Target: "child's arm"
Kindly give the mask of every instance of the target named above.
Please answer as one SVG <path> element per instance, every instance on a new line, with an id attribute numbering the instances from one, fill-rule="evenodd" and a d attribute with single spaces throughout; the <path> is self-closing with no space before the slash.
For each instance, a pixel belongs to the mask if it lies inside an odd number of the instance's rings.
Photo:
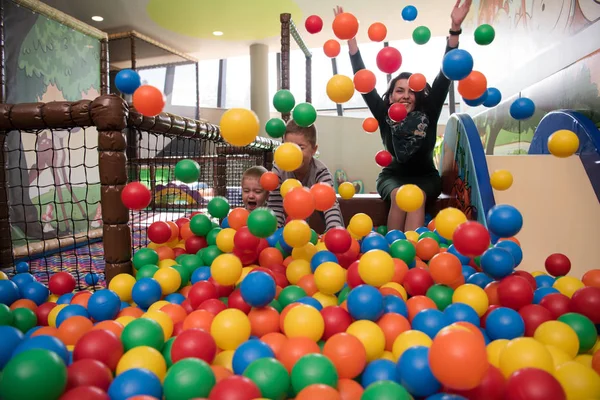
<path id="1" fill-rule="evenodd" d="M 281 175 L 279 170 L 276 165 L 273 165 L 272 172 L 276 174 L 280 179 L 280 183 L 278 187 L 274 190 L 269 193 L 267 204 L 267 207 L 272 210 L 277 218 L 278 224 L 278 228 L 284 226 L 285 222 L 285 214 L 283 206 L 283 199 L 280 192 L 281 182 Z"/>
<path id="2" fill-rule="evenodd" d="M 324 212 L 324 216 L 326 228 L 326 231 L 334 227 L 338 227 L 339 226 L 344 227 L 344 222 L 339 205 L 336 199 L 336 201 L 332 207 Z M 316 182 L 320 183 L 324 183 L 329 185 L 334 186 L 333 178 L 330 172 L 327 168 L 325 168 L 317 172 L 316 177 Z"/>
<path id="3" fill-rule="evenodd" d="M 384 103 L 383 99 L 379 95 L 376 89 L 373 89 L 370 93 L 361 94 L 372 114 L 376 119 L 380 120 L 385 117 L 387 110 Z M 360 52 L 356 46 L 355 53 L 350 52 L 350 58 L 354 74 L 361 70 L 366 68 Z"/>
<path id="4" fill-rule="evenodd" d="M 444 106 L 446 99 L 448 95 L 451 82 L 444 74 L 441 69 L 431 86 L 431 90 L 428 99 L 428 114 L 435 122 L 438 119 Z M 458 47 L 458 42 L 454 48 L 448 40 L 444 56 L 450 51 Z"/>

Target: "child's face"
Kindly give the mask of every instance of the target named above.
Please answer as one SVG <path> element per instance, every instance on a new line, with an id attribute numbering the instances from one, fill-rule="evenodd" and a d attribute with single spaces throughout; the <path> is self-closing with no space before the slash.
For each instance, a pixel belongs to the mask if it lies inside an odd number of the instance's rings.
<path id="1" fill-rule="evenodd" d="M 268 196 L 268 192 L 264 190 L 261 186 L 258 178 L 254 177 L 245 177 L 242 181 L 242 200 L 246 209 L 251 211 L 259 207 L 265 206 L 264 205 Z"/>
<path id="2" fill-rule="evenodd" d="M 297 144 L 302 151 L 303 157 L 303 161 L 301 167 L 297 170 L 306 170 L 318 148 L 318 145 L 313 146 L 305 137 L 304 135 L 297 133 L 287 133 L 284 138 L 284 141 Z"/>

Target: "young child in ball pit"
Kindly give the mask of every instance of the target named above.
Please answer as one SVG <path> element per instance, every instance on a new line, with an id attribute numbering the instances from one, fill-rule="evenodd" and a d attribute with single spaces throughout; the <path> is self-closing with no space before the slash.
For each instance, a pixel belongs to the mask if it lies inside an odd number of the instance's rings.
<path id="1" fill-rule="evenodd" d="M 433 153 L 437 136 L 437 124 L 449 90 L 450 80 L 440 71 L 431 86 L 428 83 L 422 91 L 416 92 L 409 88 L 409 79 L 412 74 L 408 72 L 403 72 L 391 80 L 388 88 L 384 95 L 380 96 L 375 89 L 362 95 L 373 116 L 377 119 L 384 148 L 392 154 L 393 158 L 390 165 L 382 169 L 377 179 L 377 190 L 381 198 L 391 203 L 387 223 L 388 229 L 410 231 L 424 225 L 425 213 L 425 200 L 418 210 L 408 213 L 399 208 L 395 200 L 398 189 L 405 184 L 414 184 L 424 192 L 425 199 L 435 200 L 441 192 L 441 179 L 433 161 Z M 469 12 L 472 0 L 457 0 L 450 16 L 451 24 L 445 54 L 458 47 L 462 23 Z M 365 68 L 355 37 L 347 42 L 354 74 Z M 388 115 L 388 108 L 395 103 L 399 103 L 405 106 L 408 115 L 400 122 L 393 122 Z M 335 15 L 343 13 L 343 9 L 338 6 L 334 11 Z"/>
<path id="2" fill-rule="evenodd" d="M 317 183 L 324 183 L 333 186 L 333 178 L 331 173 L 323 162 L 314 158 L 318 148 L 317 141 L 317 129 L 314 124 L 308 127 L 301 127 L 295 121 L 291 120 L 287 123 L 285 133 L 283 137 L 283 141 L 297 144 L 302 151 L 303 157 L 301 166 L 293 172 L 284 171 L 279 169 L 276 164 L 273 164 L 272 172 L 276 174 L 279 178 L 280 185 L 270 193 L 267 205 L 275 214 L 277 218 L 279 227 L 284 226 L 286 220 L 283 205 L 283 198 L 280 192 L 281 183 L 288 179 L 297 179 L 305 187 L 309 188 Z M 337 199 L 333 206 L 322 214 L 325 221 L 326 231 L 334 227 L 340 226 L 344 226 L 342 215 Z"/>
<path id="3" fill-rule="evenodd" d="M 242 201 L 246 210 L 251 211 L 264 206 L 270 193 L 263 188 L 260 183 L 260 177 L 268 170 L 261 166 L 253 166 L 244 171 L 241 182 L 242 194 Z"/>

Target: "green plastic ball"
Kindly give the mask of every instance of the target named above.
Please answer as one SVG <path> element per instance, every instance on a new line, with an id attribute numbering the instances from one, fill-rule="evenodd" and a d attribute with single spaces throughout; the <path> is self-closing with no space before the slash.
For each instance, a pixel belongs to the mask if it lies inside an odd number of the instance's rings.
<path id="1" fill-rule="evenodd" d="M 222 229 L 223 228 L 218 227 L 214 227 L 207 235 L 206 237 L 207 241 L 207 245 L 210 246 L 216 245 L 216 238 L 218 234 Z"/>
<path id="2" fill-rule="evenodd" d="M 270 136 L 274 138 L 281 138 L 285 134 L 286 128 L 286 124 L 282 119 L 278 118 L 272 118 L 266 123 L 265 127 L 266 133 Z"/>
<path id="3" fill-rule="evenodd" d="M 274 299 L 267 305 L 273 308 L 279 313 L 281 313 L 283 309 L 282 305 L 280 303 L 277 299 Z"/>
<path id="4" fill-rule="evenodd" d="M 340 292 L 338 296 L 338 305 L 341 305 L 347 298 L 351 290 L 352 289 L 348 286 L 345 286 Z"/>
<path id="5" fill-rule="evenodd" d="M 579 339 L 580 346 L 579 353 L 582 354 L 587 352 L 595 345 L 597 338 L 597 332 L 594 323 L 587 317 L 581 314 L 572 312 L 561 315 L 558 320 L 570 326 L 576 333 Z"/>
<path id="6" fill-rule="evenodd" d="M 295 100 L 293 95 L 288 89 L 283 89 L 276 92 L 273 98 L 273 104 L 276 110 L 281 113 L 289 113 L 293 109 L 295 104 Z"/>
<path id="7" fill-rule="evenodd" d="M 361 400 L 409 400 L 412 398 L 403 386 L 395 382 L 386 380 L 373 383 L 366 388 L 361 397 Z"/>
<path id="8" fill-rule="evenodd" d="M 475 41 L 477 44 L 485 46 L 490 44 L 494 41 L 495 37 L 495 30 L 491 25 L 487 24 L 482 24 L 475 30 L 474 35 Z"/>
<path id="9" fill-rule="evenodd" d="M 133 265 L 136 269 L 140 269 L 146 265 L 151 264 L 156 265 L 159 261 L 159 257 L 156 251 L 150 248 L 141 248 L 135 252 L 132 261 Z"/>
<path id="10" fill-rule="evenodd" d="M 407 264 L 409 264 L 415 259 L 416 255 L 416 249 L 410 241 L 406 239 L 399 239 L 390 244 L 390 253 L 393 258 L 398 258 L 402 260 Z"/>
<path id="11" fill-rule="evenodd" d="M 288 390 L 290 383 L 290 377 L 286 369 L 281 362 L 273 358 L 261 358 L 252 362 L 245 370 L 243 375 L 253 381 L 259 389 L 263 397 L 271 399 L 279 399 L 284 398 Z"/>
<path id="12" fill-rule="evenodd" d="M 207 206 L 207 209 L 210 215 L 215 218 L 223 218 L 227 216 L 230 210 L 230 206 L 228 201 L 225 197 L 217 196 L 210 200 Z"/>
<path id="13" fill-rule="evenodd" d="M 429 41 L 431 37 L 431 33 L 430 29 L 424 26 L 420 26 L 414 29 L 413 34 L 412 33 L 413 40 L 416 44 L 421 45 L 425 44 Z"/>
<path id="14" fill-rule="evenodd" d="M 172 266 L 179 274 L 181 278 L 181 283 L 179 289 L 183 288 L 185 286 L 189 283 L 191 276 L 192 272 L 191 272 L 185 267 L 181 265 L 177 264 L 176 264 Z"/>
<path id="15" fill-rule="evenodd" d="M 175 339 L 175 337 L 171 337 L 164 344 L 161 352 L 165 360 L 168 369 L 169 368 L 173 365 L 173 363 L 171 353 L 172 346 Z"/>
<path id="16" fill-rule="evenodd" d="M 300 103 L 294 108 L 292 113 L 292 117 L 298 126 L 304 127 L 308 127 L 312 125 L 316 121 L 317 115 L 316 111 L 312 104 L 308 103 Z"/>
<path id="17" fill-rule="evenodd" d="M 247 225 L 250 232 L 255 236 L 259 238 L 266 238 L 272 235 L 277 229 L 277 219 L 273 211 L 269 209 L 264 207 L 260 207 L 252 211 L 248 217 L 247 221 Z"/>
<path id="18" fill-rule="evenodd" d="M 43 349 L 32 349 L 16 355 L 6 364 L 0 376 L 0 398 L 4 400 L 27 400 L 50 399 L 58 399 L 65 389 L 67 382 L 67 369 L 63 361 L 56 353 Z"/>
<path id="19" fill-rule="evenodd" d="M 282 289 L 278 297 L 278 300 L 281 306 L 284 308 L 288 305 L 302 298 L 308 296 L 304 289 L 296 285 L 290 285 Z"/>
<path id="20" fill-rule="evenodd" d="M 282 255 L 284 259 L 290 255 L 290 253 L 285 250 L 282 246 L 280 242 L 278 241 L 275 246 L 276 249 L 279 250 Z"/>
<path id="21" fill-rule="evenodd" d="M 195 398 L 206 398 L 216 383 L 216 378 L 209 364 L 202 360 L 197 358 L 185 358 L 174 364 L 168 371 L 165 377 L 163 387 L 165 398 L 171 400 L 185 400 Z"/>
<path id="22" fill-rule="evenodd" d="M 430 298 L 436 305 L 439 310 L 442 311 L 452 303 L 452 298 L 454 291 L 453 289 L 447 286 L 438 284 L 432 286 L 428 289 L 426 293 L 426 297 Z"/>
<path id="23" fill-rule="evenodd" d="M 314 229 L 311 229 L 311 234 L 310 243 L 314 244 L 315 246 L 318 242 L 318 235 Z"/>
<path id="24" fill-rule="evenodd" d="M 338 378 L 337 370 L 332 362 L 326 357 L 321 354 L 306 354 L 300 358 L 293 367 L 291 373 L 291 378 L 292 386 L 295 392 L 298 393 L 304 388 L 313 384 L 322 384 L 337 388 Z"/>
<path id="25" fill-rule="evenodd" d="M 213 229 L 211 219 L 210 221 L 209 217 L 203 214 L 196 214 L 191 218 L 190 223 L 190 228 L 191 232 L 198 236 L 206 236 L 211 229 Z"/>
<path id="26" fill-rule="evenodd" d="M 226 306 L 228 306 L 228 297 L 223 297 L 219 298 L 220 301 Z"/>
<path id="27" fill-rule="evenodd" d="M 37 318 L 35 312 L 27 308 L 17 308 L 12 310 L 13 320 L 13 326 L 21 331 L 21 332 L 26 333 L 37 325 Z"/>
<path id="28" fill-rule="evenodd" d="M 387 226 L 385 225 L 380 225 L 382 226 L 378 226 L 376 231 L 380 234 L 382 235 L 386 235 L 388 232 Z"/>
<path id="29" fill-rule="evenodd" d="M 204 249 L 204 251 L 202 255 L 203 264 L 207 266 L 211 266 L 213 261 L 220 255 L 222 254 L 222 251 L 215 245 L 210 245 Z"/>
<path id="30" fill-rule="evenodd" d="M 203 263 L 202 256 L 197 254 L 196 255 L 192 254 L 190 254 L 185 258 L 180 261 L 181 266 L 185 268 L 188 272 L 190 277 L 196 269 L 204 265 Z M 203 250 L 205 249 L 200 249 Z"/>
<path id="31" fill-rule="evenodd" d="M 440 241 L 440 236 L 433 232 L 423 232 L 423 233 L 419 235 L 419 240 L 426 238 L 431 238 L 435 240 L 439 245 Z"/>
<path id="32" fill-rule="evenodd" d="M 157 265 L 147 264 L 138 270 L 136 274 L 136 280 L 140 280 L 143 278 L 152 278 L 159 268 Z"/>
<path id="33" fill-rule="evenodd" d="M 127 324 L 122 331 L 121 338 L 125 351 L 141 346 L 148 346 L 160 351 L 161 351 L 165 343 L 164 333 L 162 328 L 159 323 L 151 319 L 145 318 L 138 318 Z"/>
<path id="34" fill-rule="evenodd" d="M 0 326 L 2 326 L 6 325 L 10 326 L 13 324 L 14 318 L 12 312 L 8 306 L 0 303 Z"/>
<path id="35" fill-rule="evenodd" d="M 176 179 L 185 183 L 190 183 L 197 182 L 199 178 L 200 174 L 200 165 L 194 160 L 185 159 L 180 161 L 176 164 L 174 172 Z"/>

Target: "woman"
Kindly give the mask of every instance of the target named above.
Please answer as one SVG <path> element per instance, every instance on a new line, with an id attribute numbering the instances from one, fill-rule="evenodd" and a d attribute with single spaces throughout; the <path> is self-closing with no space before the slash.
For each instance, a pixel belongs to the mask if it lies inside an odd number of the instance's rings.
<path id="1" fill-rule="evenodd" d="M 424 193 L 426 199 L 436 199 L 441 192 L 441 179 L 433 161 L 433 152 L 437 135 L 437 124 L 449 90 L 450 80 L 440 71 L 432 85 L 419 92 L 410 91 L 408 83 L 411 73 L 403 72 L 391 80 L 387 91 L 381 98 L 375 90 L 362 95 L 373 116 L 379 121 L 379 128 L 384 147 L 393 157 L 392 163 L 381 171 L 377 180 L 377 190 L 381 198 L 391 203 L 387 224 L 389 230 L 395 229 L 405 231 L 414 230 L 424 225 L 425 211 L 425 203 L 416 211 L 407 213 L 399 208 L 395 200 L 397 191 L 403 184 L 416 184 Z M 472 0 L 466 0 L 462 6 L 458 0 L 451 14 L 451 27 L 447 41 L 446 53 L 458 47 L 458 39 L 461 32 L 461 25 L 469 11 Z M 350 56 L 354 74 L 365 67 L 355 38 L 348 41 Z M 388 107 L 395 102 L 404 104 L 408 113 L 405 119 L 397 124 L 388 117 Z M 333 11 L 335 15 L 344 12 L 340 6 Z"/>

